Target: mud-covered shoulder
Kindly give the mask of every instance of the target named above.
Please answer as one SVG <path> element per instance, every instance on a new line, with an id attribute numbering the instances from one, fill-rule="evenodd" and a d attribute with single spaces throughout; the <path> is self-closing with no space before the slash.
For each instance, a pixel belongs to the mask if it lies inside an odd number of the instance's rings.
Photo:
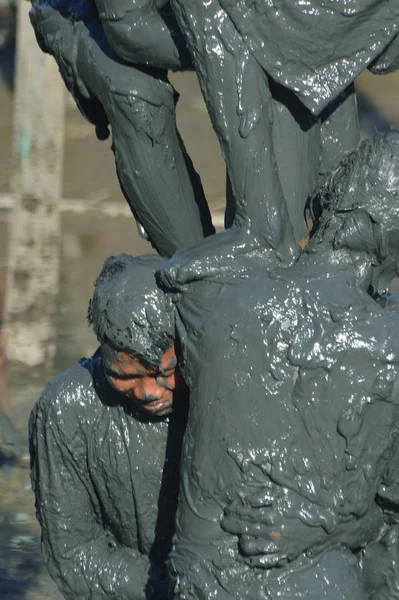
<path id="1" fill-rule="evenodd" d="M 238 228 L 213 235 L 200 242 L 177 251 L 169 261 L 158 270 L 156 275 L 158 283 L 166 292 L 173 293 L 191 290 L 190 285 L 196 282 L 211 281 L 220 281 L 226 278 L 239 277 L 243 272 L 254 271 L 257 265 L 262 272 L 269 268 L 281 266 L 281 262 L 277 259 L 276 254 L 260 233 L 255 234 Z"/>
<path id="2" fill-rule="evenodd" d="M 83 441 L 89 422 L 96 418 L 97 413 L 103 408 L 94 388 L 93 377 L 99 366 L 93 363 L 98 361 L 84 360 L 77 362 L 74 366 L 52 380 L 47 386 L 36 403 L 30 417 L 29 430 L 30 437 L 38 435 L 47 428 L 51 428 L 53 433 L 66 443 L 70 442 L 73 446 L 78 441 Z"/>

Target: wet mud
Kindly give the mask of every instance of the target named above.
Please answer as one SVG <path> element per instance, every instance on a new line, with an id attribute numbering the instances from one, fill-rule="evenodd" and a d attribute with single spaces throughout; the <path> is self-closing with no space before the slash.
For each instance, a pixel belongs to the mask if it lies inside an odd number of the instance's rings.
<path id="1" fill-rule="evenodd" d="M 28 373 L 23 369 L 10 371 L 7 380 L 7 395 L 20 446 L 19 462 L 0 455 L 0 597 L 4 600 L 61 600 L 61 595 L 48 576 L 40 555 L 40 533 L 34 514 L 33 497 L 30 486 L 27 450 L 27 424 L 29 413 L 40 392 L 54 373 Z M 81 356 L 91 354 L 97 343 L 85 322 L 88 299 L 92 292 L 92 284 L 106 256 L 124 251 L 135 254 L 149 251 L 148 244 L 139 238 L 133 220 L 125 217 L 109 218 L 94 211 L 83 215 L 71 212 L 63 214 L 61 288 L 59 296 L 57 315 L 58 350 L 53 372 L 58 373 L 70 366 Z M 100 142 L 95 138 L 93 127 L 84 121 L 71 105 L 67 115 L 67 135 L 65 143 L 64 196 L 68 198 L 88 199 L 93 203 L 119 206 L 124 204 L 115 173 L 113 157 L 108 142 Z M 188 149 L 201 176 L 212 211 L 222 215 L 224 208 L 225 169 L 216 139 L 209 122 L 201 96 L 193 74 L 184 74 L 172 77 L 174 84 L 181 94 L 178 112 L 179 125 Z M 368 74 L 359 80 L 358 89 L 362 91 L 361 120 L 363 135 L 399 122 L 397 100 L 399 92 L 399 78 L 394 75 L 376 79 L 374 75 Z M 13 51 L 11 46 L 0 50 L 0 194 L 9 193 L 11 160 Z M 0 208 L 0 268 L 5 272 L 8 212 Z M 383 92 L 377 96 L 376 89 Z M 0 288 L 0 296 L 5 292 Z"/>

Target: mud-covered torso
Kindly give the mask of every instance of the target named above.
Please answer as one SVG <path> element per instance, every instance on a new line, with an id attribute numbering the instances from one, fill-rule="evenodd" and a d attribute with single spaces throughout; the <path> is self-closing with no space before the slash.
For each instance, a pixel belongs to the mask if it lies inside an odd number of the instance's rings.
<path id="1" fill-rule="evenodd" d="M 64 442 L 69 448 L 89 491 L 97 518 L 105 530 L 109 532 L 118 545 L 137 549 L 142 553 L 148 555 L 159 564 L 163 564 L 169 551 L 174 528 L 174 516 L 176 508 L 180 448 L 185 422 L 177 418 L 150 421 L 144 416 L 129 411 L 125 404 L 121 404 L 121 396 L 115 393 L 107 383 L 103 374 L 101 359 L 83 359 L 68 374 L 70 385 L 77 392 L 71 402 L 66 396 L 68 420 L 73 418 L 73 412 L 79 421 L 79 439 L 68 439 L 68 424 L 65 418 Z M 168 447 L 168 459 L 165 467 L 167 443 Z"/>
<path id="2" fill-rule="evenodd" d="M 98 509 L 105 528 L 110 530 L 120 543 L 129 547 L 137 546 L 141 552 L 148 554 L 153 542 L 157 517 L 158 499 L 161 487 L 161 479 L 166 446 L 167 424 L 161 423 L 150 427 L 146 424 L 141 424 L 122 410 L 105 410 L 100 414 L 90 429 L 88 437 L 88 445 L 87 466 L 90 480 L 95 491 Z"/>
<path id="3" fill-rule="evenodd" d="M 190 415 L 183 451 L 182 500 L 179 510 L 179 535 L 192 540 L 196 539 L 196 530 L 202 532 L 204 542 L 223 536 L 219 524 L 225 506 L 238 494 L 264 486 L 267 481 L 289 488 L 338 519 L 351 519 L 364 515 L 374 500 L 397 439 L 397 395 L 395 383 L 398 367 L 398 357 L 394 332 L 397 324 L 364 293 L 350 283 L 345 272 L 317 281 L 297 269 L 295 279 L 258 273 L 225 281 L 209 281 L 190 284 L 178 301 L 180 334 L 184 352 L 186 374 L 191 390 Z"/>

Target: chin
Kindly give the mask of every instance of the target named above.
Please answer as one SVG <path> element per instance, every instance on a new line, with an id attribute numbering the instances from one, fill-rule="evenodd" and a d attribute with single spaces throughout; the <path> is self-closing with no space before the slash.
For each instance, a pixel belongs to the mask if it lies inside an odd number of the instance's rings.
<path id="1" fill-rule="evenodd" d="M 141 401 L 134 399 L 134 403 L 137 408 L 144 413 L 156 417 L 162 417 L 170 415 L 173 411 L 173 406 L 172 404 L 164 408 L 157 411 L 151 410 L 150 411 L 147 407 L 146 409 L 146 404 Z"/>
<path id="2" fill-rule="evenodd" d="M 148 412 L 156 416 L 161 417 L 169 416 L 173 411 L 173 409 L 172 405 L 169 406 L 157 412 L 149 411 Z"/>

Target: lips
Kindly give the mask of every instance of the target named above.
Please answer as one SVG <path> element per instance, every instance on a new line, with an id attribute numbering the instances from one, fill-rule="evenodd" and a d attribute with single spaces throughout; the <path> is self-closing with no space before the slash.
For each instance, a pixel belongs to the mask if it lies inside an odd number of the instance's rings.
<path id="1" fill-rule="evenodd" d="M 164 410 L 169 407 L 172 403 L 172 402 L 171 398 L 170 400 L 161 400 L 145 401 L 139 400 L 137 401 L 142 408 L 143 409 L 149 412 L 158 412 Z"/>

